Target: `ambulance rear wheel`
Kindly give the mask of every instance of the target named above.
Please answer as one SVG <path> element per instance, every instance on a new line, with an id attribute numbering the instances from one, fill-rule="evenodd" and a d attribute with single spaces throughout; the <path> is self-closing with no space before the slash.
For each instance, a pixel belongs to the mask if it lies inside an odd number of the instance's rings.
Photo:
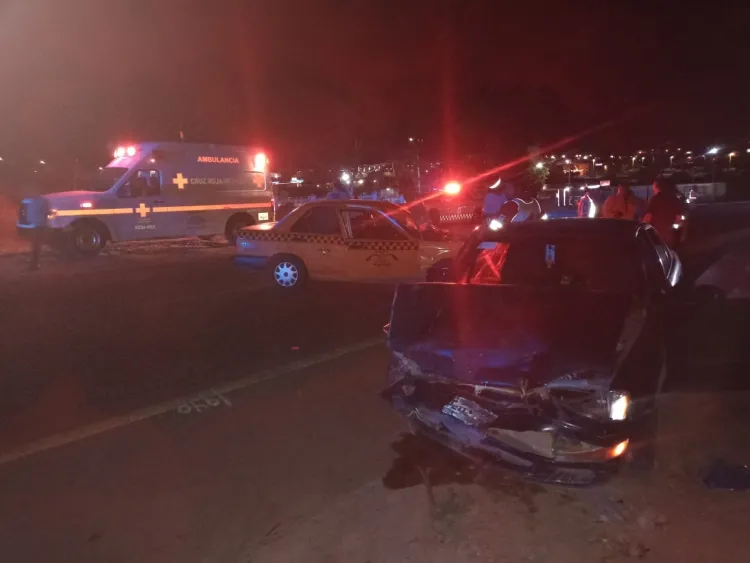
<path id="1" fill-rule="evenodd" d="M 271 279 L 275 287 L 288 291 L 300 288 L 305 283 L 307 276 L 306 268 L 303 262 L 295 256 L 287 255 L 281 255 L 273 258 L 270 262 L 269 267 Z"/>
<path id="2" fill-rule="evenodd" d="M 95 223 L 84 221 L 73 225 L 69 240 L 69 244 L 70 248 L 76 255 L 84 257 L 92 257 L 98 255 L 106 244 L 106 236 L 104 230 Z"/>
<path id="3" fill-rule="evenodd" d="M 254 224 L 253 218 L 248 215 L 235 215 L 229 219 L 226 225 L 225 235 L 230 246 L 236 246 L 238 236 L 241 229 Z"/>

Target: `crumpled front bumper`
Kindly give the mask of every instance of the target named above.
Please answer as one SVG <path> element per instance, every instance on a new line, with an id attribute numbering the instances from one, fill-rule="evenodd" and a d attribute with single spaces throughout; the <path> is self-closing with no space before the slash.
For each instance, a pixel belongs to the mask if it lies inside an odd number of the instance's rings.
<path id="1" fill-rule="evenodd" d="M 409 420 L 412 429 L 473 460 L 493 463 L 508 468 L 536 481 L 569 486 L 588 486 L 604 480 L 616 471 L 621 457 L 628 445 L 629 427 L 624 424 L 616 434 L 596 428 L 582 428 L 567 421 L 553 420 L 543 416 L 531 417 L 520 414 L 499 417 L 494 424 L 469 424 L 445 412 L 444 398 L 430 397 L 425 401 L 425 389 L 408 396 L 403 392 L 404 382 L 407 388 L 413 383 L 401 381 L 384 392 L 384 397 L 391 402 L 394 409 Z M 547 451 L 538 443 L 552 440 L 552 436 L 567 442 L 581 444 L 578 452 L 565 451 L 561 454 Z M 581 440 L 582 435 L 590 438 L 593 443 Z"/>

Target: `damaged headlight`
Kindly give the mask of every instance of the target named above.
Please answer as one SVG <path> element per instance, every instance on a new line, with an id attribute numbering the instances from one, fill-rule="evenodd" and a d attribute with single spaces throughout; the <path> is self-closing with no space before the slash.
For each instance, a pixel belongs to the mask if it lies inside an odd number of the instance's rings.
<path id="1" fill-rule="evenodd" d="M 553 396 L 557 399 L 558 404 L 578 413 L 593 418 L 608 419 L 614 421 L 623 421 L 627 419 L 629 413 L 631 402 L 629 394 L 624 391 L 582 391 L 578 390 L 572 391 L 558 389 L 553 392 Z"/>
<path id="2" fill-rule="evenodd" d="M 630 406 L 630 398 L 628 392 L 618 391 L 610 391 L 608 394 L 608 407 L 609 417 L 611 420 L 620 421 L 626 420 Z"/>

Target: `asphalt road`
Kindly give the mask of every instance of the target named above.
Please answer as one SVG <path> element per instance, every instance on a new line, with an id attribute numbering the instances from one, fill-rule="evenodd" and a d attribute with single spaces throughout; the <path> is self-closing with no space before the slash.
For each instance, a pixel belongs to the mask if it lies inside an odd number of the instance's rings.
<path id="1" fill-rule="evenodd" d="M 232 268 L 226 248 L 194 248 L 180 250 L 115 252 L 92 263 L 63 263 L 49 258 L 40 272 L 24 273 L 17 258 L 0 265 L 0 494 L 0 549 L 10 561 L 249 561 L 247 554 L 283 526 L 336 495 L 380 480 L 394 461 L 390 446 L 403 426 L 377 397 L 387 367 L 381 341 L 393 288 L 374 285 L 320 284 L 294 295 L 280 295 L 258 277 Z M 676 347 L 691 348 L 691 361 L 679 363 L 670 378 L 671 389 L 731 386 L 747 366 L 741 335 L 747 324 L 742 314 L 733 316 L 729 329 L 724 313 L 686 311 L 674 336 Z M 707 243 L 733 230 L 750 227 L 750 207 L 714 209 L 695 218 L 692 235 L 699 249 L 685 260 L 692 275 L 719 256 L 721 245 Z"/>

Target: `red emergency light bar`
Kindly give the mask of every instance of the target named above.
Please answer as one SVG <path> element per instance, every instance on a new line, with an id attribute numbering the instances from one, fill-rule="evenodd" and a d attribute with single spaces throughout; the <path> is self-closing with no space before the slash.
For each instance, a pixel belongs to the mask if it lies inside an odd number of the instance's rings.
<path id="1" fill-rule="evenodd" d="M 444 192 L 449 195 L 456 195 L 460 193 L 462 189 L 461 183 L 456 182 L 448 182 L 443 189 Z"/>

